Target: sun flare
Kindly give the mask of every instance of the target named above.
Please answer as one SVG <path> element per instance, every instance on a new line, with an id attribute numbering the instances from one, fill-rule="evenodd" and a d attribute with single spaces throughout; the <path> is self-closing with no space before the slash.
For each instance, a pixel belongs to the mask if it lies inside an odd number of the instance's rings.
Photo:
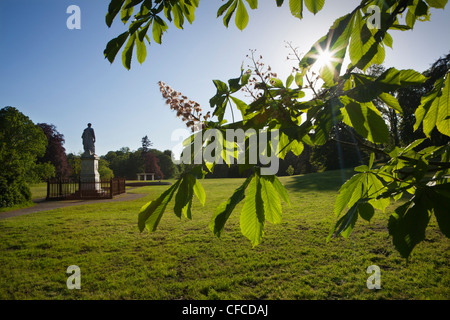
<path id="1" fill-rule="evenodd" d="M 325 50 L 321 52 L 320 53 L 316 62 L 317 67 L 320 69 L 325 66 L 330 65 L 333 60 L 333 55 L 330 51 L 326 50 Z"/>

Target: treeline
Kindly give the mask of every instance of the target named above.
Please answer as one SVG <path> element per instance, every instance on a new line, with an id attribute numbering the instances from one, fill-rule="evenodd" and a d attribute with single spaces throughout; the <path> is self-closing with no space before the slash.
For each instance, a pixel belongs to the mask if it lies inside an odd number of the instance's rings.
<path id="1" fill-rule="evenodd" d="M 135 151 L 131 151 L 129 147 L 124 147 L 116 151 L 110 151 L 100 159 L 108 163 L 110 168 L 116 177 L 123 177 L 130 180 L 137 180 L 137 173 L 155 173 L 155 179 L 168 179 L 177 177 L 179 174 L 179 168 L 173 163 L 170 150 L 162 151 L 155 149 L 150 149 L 140 148 Z"/>

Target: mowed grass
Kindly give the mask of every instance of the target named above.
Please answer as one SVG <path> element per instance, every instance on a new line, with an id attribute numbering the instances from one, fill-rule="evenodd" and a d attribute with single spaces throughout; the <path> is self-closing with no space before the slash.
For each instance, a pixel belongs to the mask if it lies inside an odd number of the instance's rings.
<path id="1" fill-rule="evenodd" d="M 336 171 L 299 176 L 280 178 L 289 190 L 291 206 L 283 204 L 283 222 L 277 225 L 267 224 L 263 241 L 255 248 L 241 235 L 239 224 L 240 204 L 232 214 L 220 239 L 214 236 L 208 226 L 215 207 L 230 196 L 234 189 L 242 183 L 242 179 L 202 180 L 208 198 L 204 207 L 194 198 L 193 220 L 179 219 L 172 212 L 173 202 L 169 205 L 156 233 L 139 232 L 137 225 L 138 212 L 142 205 L 158 196 L 168 186 L 151 186 L 128 190 L 132 193 L 149 193 L 144 198 L 132 201 L 91 204 L 65 208 L 0 220 L 0 299 L 285 299 L 450 299 L 449 247 L 450 241 L 441 234 L 433 218 L 427 231 L 426 240 L 416 247 L 408 263 L 395 251 L 387 229 L 387 220 L 394 207 L 390 207 L 386 213 L 377 212 L 370 224 L 362 220 L 357 222 L 355 229 L 349 239 L 337 238 L 326 244 L 325 238 L 336 219 L 332 211 L 339 185 L 353 173 Z M 381 267 L 381 290 L 371 290 L 366 287 L 367 269 L 371 264 Z M 65 270 L 71 265 L 78 265 L 81 271 L 81 290 L 69 290 L 65 284 L 69 275 Z"/>

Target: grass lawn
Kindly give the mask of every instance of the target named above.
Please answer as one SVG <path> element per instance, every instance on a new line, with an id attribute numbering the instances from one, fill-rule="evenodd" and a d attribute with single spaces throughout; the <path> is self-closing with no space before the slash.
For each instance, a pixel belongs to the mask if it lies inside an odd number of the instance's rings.
<path id="1" fill-rule="evenodd" d="M 242 236 L 239 227 L 239 215 L 242 203 L 236 208 L 226 226 L 224 235 L 219 240 L 210 232 L 208 225 L 215 207 L 230 196 L 233 190 L 242 183 L 242 179 L 218 179 L 201 181 L 207 193 L 207 202 L 203 208 L 194 198 L 193 220 L 179 219 L 171 212 L 172 202 L 155 233 L 138 232 L 137 216 L 140 207 L 165 190 L 168 186 L 152 186 L 133 189 L 127 192 L 148 193 L 146 197 L 129 202 L 97 203 L 59 209 L 0 220 L 0 299 L 450 299 L 450 241 L 441 234 L 434 219 L 427 230 L 426 240 L 415 248 L 408 264 L 395 250 L 387 231 L 387 219 L 394 208 L 390 207 L 386 213 L 377 212 L 370 224 L 360 219 L 349 239 L 337 238 L 327 244 L 325 239 L 336 218 L 333 213 L 333 204 L 342 180 L 350 177 L 351 171 L 337 171 L 281 178 L 290 193 L 291 207 L 283 203 L 283 222 L 277 225 L 267 224 L 264 240 L 253 249 L 250 242 Z M 381 267 L 381 290 L 370 290 L 366 287 L 367 269 L 371 264 Z M 68 290 L 66 268 L 75 264 L 81 268 L 81 290 Z"/>

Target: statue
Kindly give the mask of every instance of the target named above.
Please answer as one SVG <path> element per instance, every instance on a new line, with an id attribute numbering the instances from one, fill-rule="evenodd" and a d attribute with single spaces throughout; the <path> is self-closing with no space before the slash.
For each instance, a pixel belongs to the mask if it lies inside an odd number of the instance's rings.
<path id="1" fill-rule="evenodd" d="M 95 144 L 94 146 L 95 140 L 95 135 L 94 130 L 95 129 L 91 128 L 91 123 L 88 123 L 88 127 L 84 130 L 82 136 L 84 151 L 85 151 L 83 155 L 86 156 L 94 156 L 95 154 Z"/>

